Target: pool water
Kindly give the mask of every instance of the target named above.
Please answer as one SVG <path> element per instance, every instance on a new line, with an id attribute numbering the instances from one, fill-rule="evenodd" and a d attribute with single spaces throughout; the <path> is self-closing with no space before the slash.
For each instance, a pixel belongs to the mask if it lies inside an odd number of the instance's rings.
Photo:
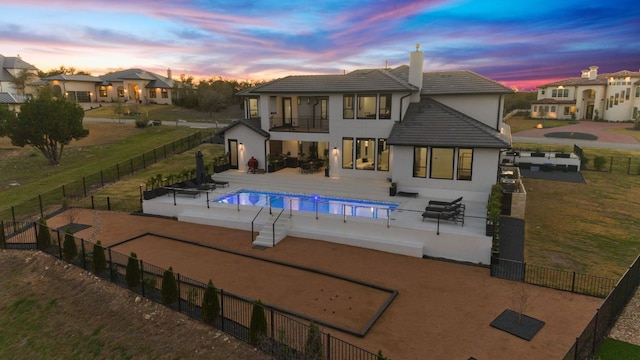
<path id="1" fill-rule="evenodd" d="M 274 208 L 300 211 L 315 212 L 329 214 L 343 215 L 373 218 L 388 218 L 388 214 L 392 212 L 398 207 L 399 203 L 364 200 L 330 197 L 315 195 L 295 194 L 274 192 L 247 190 L 242 189 L 230 194 L 225 195 L 212 201 L 218 203 L 235 204 Z"/>

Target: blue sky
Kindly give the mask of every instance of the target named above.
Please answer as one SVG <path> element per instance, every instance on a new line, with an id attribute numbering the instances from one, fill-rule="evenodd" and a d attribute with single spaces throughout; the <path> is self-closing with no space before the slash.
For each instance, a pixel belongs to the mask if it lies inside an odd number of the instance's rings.
<path id="1" fill-rule="evenodd" d="M 580 76 L 580 70 L 597 64 L 600 73 L 640 69 L 640 7 L 636 1 L 516 0 L 334 1 L 301 1 L 279 0 L 260 1 L 122 0 L 99 1 L 57 0 L 33 0 L 11 1 L 0 0 L 0 55 L 20 57 L 44 71 L 62 66 L 71 67 L 98 75 L 114 70 L 138 67 L 161 74 L 171 67 L 175 79 L 182 73 L 197 79 L 216 78 L 247 80 L 269 80 L 293 74 L 331 74 L 358 69 L 408 64 L 409 54 L 418 43 L 425 54 L 425 71 L 452 70 L 471 70 L 509 86 L 527 89 L 561 78 Z"/>

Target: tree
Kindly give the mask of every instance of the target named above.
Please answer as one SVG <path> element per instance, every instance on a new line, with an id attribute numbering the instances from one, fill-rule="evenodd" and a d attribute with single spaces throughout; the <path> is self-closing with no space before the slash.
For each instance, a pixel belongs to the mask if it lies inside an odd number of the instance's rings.
<path id="1" fill-rule="evenodd" d="M 4 131 L 4 126 L 5 122 L 9 120 L 11 118 L 15 118 L 15 112 L 9 110 L 9 108 L 7 104 L 0 104 L 0 137 L 2 137 L 6 136 L 5 129 Z"/>
<path id="2" fill-rule="evenodd" d="M 51 235 L 47 226 L 45 218 L 40 218 L 38 226 L 38 231 L 36 240 L 38 249 L 45 250 L 51 247 Z"/>
<path id="3" fill-rule="evenodd" d="M 72 232 L 70 228 L 65 229 L 65 237 L 63 245 L 63 256 L 66 261 L 69 262 L 78 256 L 78 249 Z"/>
<path id="4" fill-rule="evenodd" d="M 163 304 L 168 305 L 172 304 L 178 300 L 178 292 L 177 283 L 173 271 L 172 267 L 168 267 L 170 268 L 163 273 L 162 288 L 162 300 Z"/>
<path id="5" fill-rule="evenodd" d="M 88 71 L 77 70 L 73 67 L 67 68 L 66 67 L 61 65 L 58 69 L 51 69 L 45 72 L 40 70 L 38 70 L 38 75 L 40 78 L 44 78 L 56 75 L 61 75 L 59 74 L 67 75 L 71 75 L 75 74 L 82 75 L 91 75 Z"/>
<path id="6" fill-rule="evenodd" d="M 93 253 L 92 270 L 94 274 L 98 275 L 102 273 L 106 268 L 106 259 L 104 250 L 99 240 L 93 247 Z"/>
<path id="7" fill-rule="evenodd" d="M 140 269 L 139 264 L 136 253 L 132 252 L 128 260 L 125 277 L 128 287 L 131 288 L 138 286 L 140 283 Z"/>
<path id="8" fill-rule="evenodd" d="M 208 324 L 213 324 L 218 317 L 220 312 L 220 305 L 219 300 L 217 295 L 217 291 L 213 284 L 211 280 L 209 280 L 206 290 L 205 290 L 202 302 L 202 313 L 203 321 Z"/>
<path id="9" fill-rule="evenodd" d="M 307 339 L 304 350 L 304 360 L 323 360 L 322 348 L 321 333 L 319 327 L 313 322 L 311 322 L 309 327 Z"/>
<path id="10" fill-rule="evenodd" d="M 263 305 L 259 299 L 255 301 L 254 306 L 252 312 L 249 330 L 249 340 L 252 345 L 256 345 L 260 344 L 262 340 L 266 337 L 267 333 L 267 323 Z"/>
<path id="11" fill-rule="evenodd" d="M 14 77 L 10 81 L 14 86 L 18 94 L 25 95 L 25 89 L 28 83 L 33 79 L 37 77 L 37 75 L 33 73 L 26 69 L 21 69 L 23 70 L 18 71 Z"/>
<path id="12" fill-rule="evenodd" d="M 10 138 L 13 145 L 23 147 L 28 145 L 37 149 L 54 165 L 59 164 L 65 146 L 73 140 L 78 140 L 87 136 L 90 132 L 82 127 L 84 112 L 80 106 L 63 98 L 54 98 L 48 88 L 42 90 L 37 99 L 30 99 L 22 105 L 19 115 L 15 118 L 9 117 L 4 123 L 4 134 Z"/>

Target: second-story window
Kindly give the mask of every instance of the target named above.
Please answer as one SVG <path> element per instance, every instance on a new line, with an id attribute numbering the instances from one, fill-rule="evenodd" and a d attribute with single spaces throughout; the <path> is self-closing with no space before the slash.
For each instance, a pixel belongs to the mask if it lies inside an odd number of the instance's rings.
<path id="1" fill-rule="evenodd" d="M 344 95 L 343 98 L 343 118 L 346 119 L 353 119 L 354 117 L 354 95 Z"/>
<path id="2" fill-rule="evenodd" d="M 327 119 L 328 117 L 328 99 L 321 99 L 320 102 L 320 119 Z"/>
<path id="3" fill-rule="evenodd" d="M 248 102 L 249 110 L 249 118 L 259 118 L 259 103 L 258 98 L 249 98 Z"/>
<path id="4" fill-rule="evenodd" d="M 377 101 L 377 95 L 359 95 L 357 99 L 358 104 L 357 119 L 376 119 Z"/>
<path id="5" fill-rule="evenodd" d="M 381 94 L 380 96 L 379 117 L 381 119 L 390 119 L 391 117 L 391 94 Z"/>

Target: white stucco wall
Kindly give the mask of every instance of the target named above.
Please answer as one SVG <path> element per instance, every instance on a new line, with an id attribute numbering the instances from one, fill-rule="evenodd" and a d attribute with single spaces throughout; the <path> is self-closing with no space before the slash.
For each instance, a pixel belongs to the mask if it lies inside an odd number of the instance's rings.
<path id="1" fill-rule="evenodd" d="M 246 171 L 248 167 L 247 164 L 248 160 L 253 156 L 258 160 L 258 168 L 262 169 L 266 169 L 265 138 L 259 134 L 243 125 L 238 125 L 228 130 L 225 134 L 225 152 L 231 151 L 228 147 L 228 140 L 236 140 L 243 145 L 244 149 L 239 149 L 238 154 L 238 164 L 239 170 Z"/>

